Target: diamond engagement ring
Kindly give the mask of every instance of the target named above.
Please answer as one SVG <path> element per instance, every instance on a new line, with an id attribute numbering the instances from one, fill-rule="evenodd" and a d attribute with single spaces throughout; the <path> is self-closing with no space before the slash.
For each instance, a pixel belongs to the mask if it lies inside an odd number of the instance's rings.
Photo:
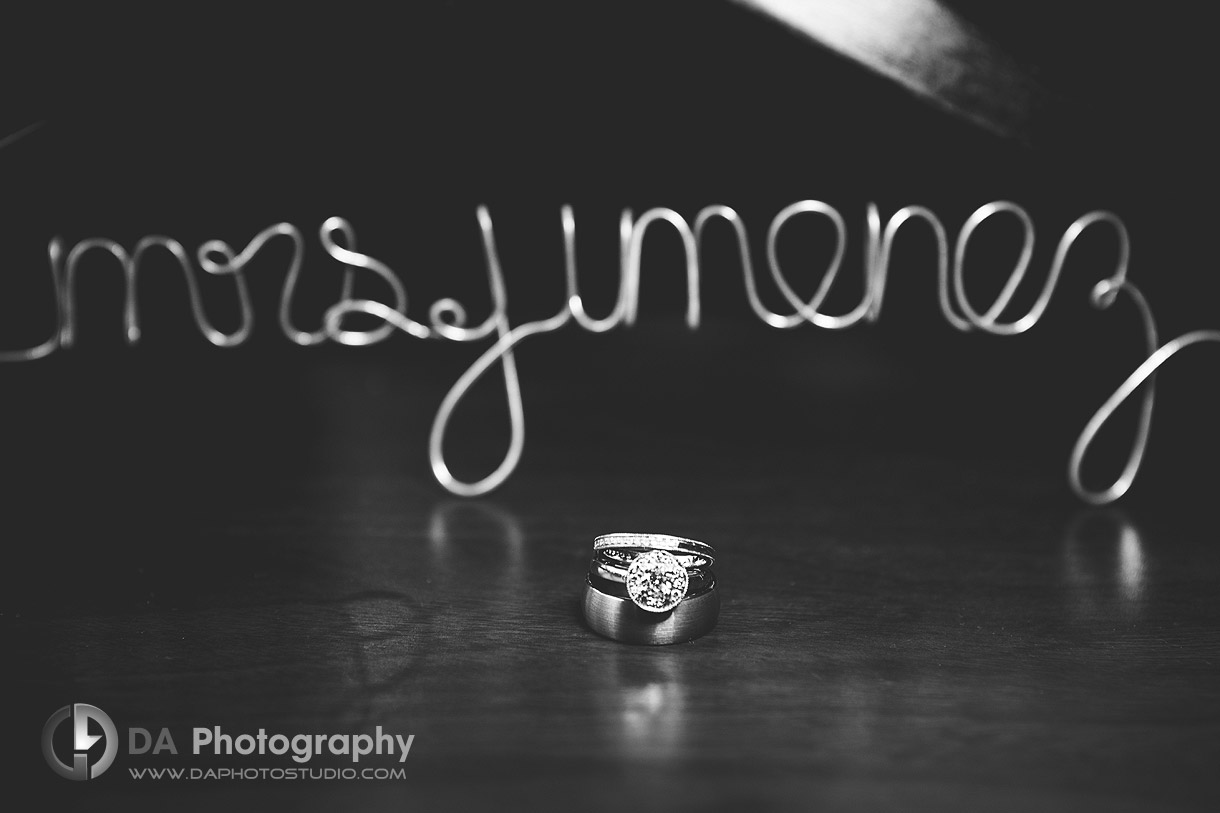
<path id="1" fill-rule="evenodd" d="M 646 611 L 659 613 L 671 610 L 679 604 L 686 595 L 689 584 L 689 577 L 685 568 L 669 553 L 659 550 L 650 550 L 635 558 L 627 569 L 626 580 L 628 595 L 637 606 Z"/>

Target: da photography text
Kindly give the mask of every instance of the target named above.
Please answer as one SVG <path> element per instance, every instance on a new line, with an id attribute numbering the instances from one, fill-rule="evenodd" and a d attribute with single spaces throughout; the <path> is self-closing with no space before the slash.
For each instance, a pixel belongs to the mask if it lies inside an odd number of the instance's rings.
<path id="1" fill-rule="evenodd" d="M 248 764 L 219 767 L 182 767 L 181 761 L 168 768 L 158 759 L 156 767 L 127 767 L 132 778 L 174 779 L 247 778 L 294 779 L 406 778 L 402 769 L 313 767 L 312 763 L 319 758 L 340 759 L 356 765 L 373 760 L 397 765 L 407 762 L 416 736 L 389 731 L 377 724 L 371 731 L 335 733 L 269 731 L 264 728 L 233 732 L 217 725 L 192 727 L 188 737 L 167 727 L 128 726 L 124 736 L 108 714 L 92 704 L 70 704 L 55 711 L 47 720 L 42 731 L 42 751 L 49 766 L 58 776 L 77 781 L 100 778 L 119 757 L 176 757 L 208 759 L 213 764 L 217 757 L 263 761 L 262 767 Z"/>

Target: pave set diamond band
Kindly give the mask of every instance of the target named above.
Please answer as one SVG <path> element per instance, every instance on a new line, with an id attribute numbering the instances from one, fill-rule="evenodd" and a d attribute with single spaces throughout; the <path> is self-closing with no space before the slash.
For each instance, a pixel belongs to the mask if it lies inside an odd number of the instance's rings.
<path id="1" fill-rule="evenodd" d="M 615 533 L 597 537 L 594 542 L 594 556 L 587 575 L 583 606 L 585 619 L 592 630 L 606 637 L 629 643 L 660 645 L 694 640 L 712 629 L 718 619 L 720 600 L 711 566 L 715 561 L 715 550 L 706 543 L 664 534 Z"/>

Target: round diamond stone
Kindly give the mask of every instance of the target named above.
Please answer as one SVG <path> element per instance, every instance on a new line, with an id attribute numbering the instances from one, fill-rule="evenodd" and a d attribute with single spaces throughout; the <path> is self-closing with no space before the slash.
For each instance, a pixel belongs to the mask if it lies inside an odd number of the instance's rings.
<path id="1" fill-rule="evenodd" d="M 650 612 L 665 612 L 674 608 L 682 601 L 688 589 L 689 577 L 685 568 L 668 552 L 653 550 L 641 554 L 634 559 L 628 569 L 626 580 L 627 591 L 632 601 L 641 608 Z"/>

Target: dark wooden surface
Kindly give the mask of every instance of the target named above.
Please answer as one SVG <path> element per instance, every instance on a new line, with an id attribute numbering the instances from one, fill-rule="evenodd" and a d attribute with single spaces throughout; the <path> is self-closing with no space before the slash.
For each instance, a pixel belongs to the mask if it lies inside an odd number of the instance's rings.
<path id="1" fill-rule="evenodd" d="M 155 452 L 148 427 L 106 411 L 130 396 L 97 394 L 93 412 L 117 431 L 101 441 L 90 417 L 65 441 L 94 447 L 48 466 L 70 500 L 43 502 L 25 486 L 5 567 L 6 696 L 13 699 L 9 776 L 54 807 L 365 809 L 618 809 L 628 797 L 646 808 L 768 809 L 1049 810 L 1208 809 L 1217 801 L 1216 760 L 1220 753 L 1220 558 L 1211 514 L 1194 498 L 1143 499 L 1124 510 L 1086 510 L 1069 497 L 1055 454 L 973 453 L 953 436 L 979 430 L 931 427 L 935 448 L 901 450 L 861 432 L 844 442 L 804 435 L 797 417 L 766 403 L 785 391 L 763 383 L 756 406 L 707 407 L 724 429 L 665 430 L 689 410 L 680 393 L 703 395 L 700 374 L 617 369 L 541 375 L 527 389 L 533 428 L 522 471 L 495 496 L 471 502 L 448 497 L 425 477 L 423 431 L 444 374 L 382 356 L 301 351 L 274 388 L 315 392 L 309 417 L 257 415 L 237 435 Z M 265 782 L 136 783 L 124 775 L 129 765 L 199 765 L 189 757 L 125 757 L 98 781 L 75 784 L 51 775 L 36 752 L 37 733 L 49 712 L 68 702 L 94 702 L 125 726 L 273 731 L 364 731 L 376 725 L 416 735 L 404 781 L 294 784 Z M 692 644 L 650 650 L 599 639 L 581 624 L 577 603 L 593 535 L 619 529 L 678 532 L 716 544 L 725 605 L 718 629 Z M 650 348 L 680 364 L 763 329 L 738 327 L 685 340 L 655 329 L 603 341 L 629 364 Z M 224 353 L 191 372 L 197 383 L 178 395 L 146 395 L 160 408 L 187 408 L 211 388 L 247 389 L 266 368 Z M 813 408 L 844 400 L 876 422 L 905 422 L 910 409 L 831 378 Z M 497 421 L 466 425 L 457 447 L 503 441 Z M 656 400 L 597 389 L 594 382 L 628 375 Z M 789 438 L 748 432 L 768 415 Z M 41 373 L 88 380 L 83 363 Z M 290 396 L 262 392 L 262 401 L 287 408 Z"/>

